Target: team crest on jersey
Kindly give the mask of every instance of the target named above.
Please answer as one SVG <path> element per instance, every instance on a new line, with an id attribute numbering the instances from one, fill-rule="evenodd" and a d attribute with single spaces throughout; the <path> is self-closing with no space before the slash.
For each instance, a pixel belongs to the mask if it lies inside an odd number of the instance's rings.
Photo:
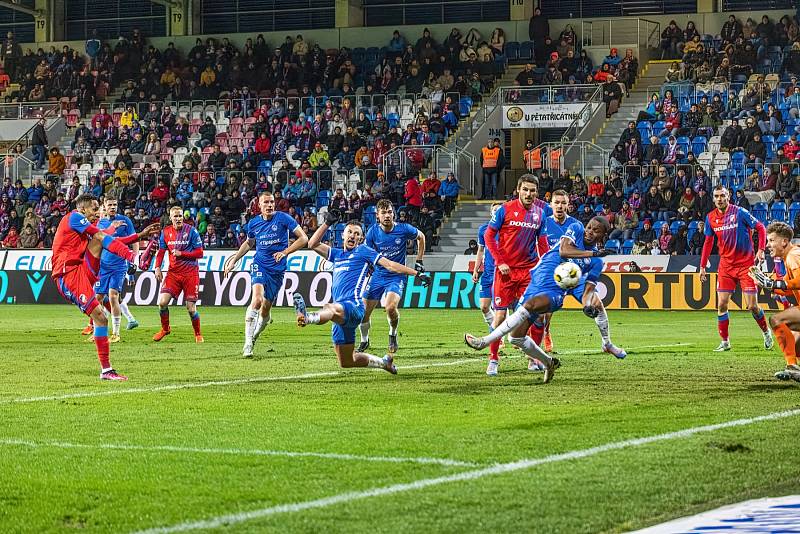
<path id="1" fill-rule="evenodd" d="M 277 225 L 273 225 L 272 227 L 272 231 L 277 231 L 278 228 Z"/>
<path id="2" fill-rule="evenodd" d="M 78 299 L 81 303 L 82 304 L 86 304 L 87 300 L 87 298 L 85 294 L 80 294 L 78 298 Z"/>
<path id="3" fill-rule="evenodd" d="M 402 243 L 402 240 L 399 238 L 398 237 L 395 241 L 396 244 L 398 245 Z"/>
<path id="4" fill-rule="evenodd" d="M 501 297 L 497 296 L 499 297 L 495 297 L 495 303 L 496 305 L 500 305 L 502 301 Z"/>

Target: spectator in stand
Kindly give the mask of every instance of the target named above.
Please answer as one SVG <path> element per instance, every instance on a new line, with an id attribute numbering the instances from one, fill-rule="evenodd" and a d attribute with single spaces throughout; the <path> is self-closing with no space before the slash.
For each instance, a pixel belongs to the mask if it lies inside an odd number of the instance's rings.
<path id="1" fill-rule="evenodd" d="M 448 172 L 446 179 L 440 185 L 438 192 L 443 205 L 444 213 L 448 218 L 450 216 L 457 202 L 457 201 L 461 187 L 453 172 Z"/>
<path id="2" fill-rule="evenodd" d="M 47 119 L 41 118 L 34 127 L 31 138 L 31 145 L 35 162 L 34 169 L 39 169 L 43 167 L 46 156 L 46 153 L 48 145 L 48 140 L 45 128 Z"/>
<path id="3" fill-rule="evenodd" d="M 64 157 L 59 151 L 58 147 L 53 147 L 50 151 L 48 162 L 48 175 L 60 179 L 63 174 L 66 167 L 66 162 Z"/>
<path id="4" fill-rule="evenodd" d="M 549 38 L 550 32 L 549 22 L 547 17 L 543 15 L 540 8 L 536 7 L 532 16 L 529 22 L 529 39 L 534 42 L 534 52 L 538 49 L 543 49 L 545 44 L 545 40 Z M 537 54 L 537 63 L 539 58 Z"/>
<path id="5" fill-rule="evenodd" d="M 613 75 L 608 75 L 605 82 L 602 87 L 603 100 L 606 106 L 606 118 L 609 118 L 617 112 L 622 98 L 622 91 Z"/>
<path id="6" fill-rule="evenodd" d="M 662 50 L 661 59 L 664 59 L 665 54 L 668 58 L 677 58 L 681 55 L 678 49 L 678 45 L 681 41 L 683 34 L 675 21 L 671 20 L 665 29 L 661 32 L 661 48 Z"/>
<path id="7" fill-rule="evenodd" d="M 497 184 L 499 176 L 504 166 L 504 160 L 502 152 L 499 145 L 500 141 L 498 137 L 488 142 L 487 146 L 482 149 L 480 157 L 480 161 L 483 175 L 483 184 L 481 200 L 492 199 L 496 197 Z M 413 215 L 409 214 L 412 219 Z"/>
<path id="8" fill-rule="evenodd" d="M 403 197 L 405 201 L 406 209 L 408 218 L 413 222 L 417 221 L 423 202 L 423 195 L 417 177 L 412 175 L 413 176 L 406 178 Z"/>
<path id="9" fill-rule="evenodd" d="M 635 236 L 635 244 L 632 251 L 633 254 L 650 254 L 651 250 L 657 246 L 657 237 L 652 225 L 652 220 L 648 218 L 643 221 L 643 227 Z"/>
<path id="10" fill-rule="evenodd" d="M 609 239 L 615 239 L 624 241 L 632 238 L 634 230 L 638 227 L 638 216 L 627 201 L 623 201 L 621 207 L 615 215 L 614 229 L 609 236 Z M 620 190 L 616 193 L 622 193 Z"/>

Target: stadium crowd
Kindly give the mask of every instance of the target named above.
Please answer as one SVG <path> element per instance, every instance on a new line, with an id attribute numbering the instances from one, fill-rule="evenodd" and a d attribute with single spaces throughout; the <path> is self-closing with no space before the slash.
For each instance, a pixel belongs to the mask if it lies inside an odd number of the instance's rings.
<path id="1" fill-rule="evenodd" d="M 139 32 L 110 46 L 91 38 L 86 44 L 87 59 L 66 48 L 62 54 L 27 51 L 13 69 L 13 78 L 21 77 L 20 97 L 37 87 L 36 66 L 40 64 L 45 96 L 58 98 L 83 85 L 87 74 L 95 75 L 94 97 L 79 109 L 90 107 L 101 84 L 106 92 L 116 83 L 124 82 L 118 103 L 101 103 L 98 112 L 84 120 L 75 119 L 74 138 L 66 155 L 48 141 L 44 118 L 34 130 L 31 141 L 36 166 L 48 168 L 45 176 L 28 187 L 5 183 L 0 208 L 0 236 L 5 246 L 30 245 L 34 233 L 42 246 L 49 246 L 48 229 L 55 226 L 80 191 L 115 197 L 139 227 L 164 217 L 165 206 L 180 204 L 211 246 L 237 246 L 243 221 L 258 210 L 255 196 L 262 190 L 274 191 L 279 207 L 314 231 L 318 211 L 333 205 L 351 217 L 373 222 L 376 201 L 387 197 L 400 207 L 399 217 L 415 223 L 435 245 L 442 218 L 453 210 L 460 188 L 454 175 L 440 177 L 426 169 L 434 145 L 441 144 L 501 70 L 503 63 L 464 55 L 458 38 L 437 44 L 426 29 L 415 44 L 409 44 L 397 31 L 384 49 L 324 50 L 298 35 L 271 49 L 260 35 L 239 51 L 226 39 L 200 41 L 184 56 L 171 44 L 162 52 L 149 45 Z M 69 64 L 70 82 L 49 67 Z M 185 109 L 171 102 L 184 100 L 207 105 Z"/>
<path id="2" fill-rule="evenodd" d="M 720 182 L 731 190 L 734 203 L 750 210 L 761 221 L 781 220 L 789 223 L 800 237 L 800 142 L 797 137 L 800 126 L 800 38 L 797 21 L 785 15 L 775 24 L 765 15 L 758 24 L 749 18 L 744 25 L 731 15 L 717 36 L 699 34 L 691 20 L 682 31 L 673 21 L 662 33 L 663 56 L 677 59 L 668 70 L 661 90 L 653 93 L 636 121 L 631 121 L 610 153 L 608 175 L 584 178 L 564 171 L 557 178 L 541 171 L 541 189 L 545 194 L 561 188 L 571 193 L 571 213 L 583 221 L 598 212 L 608 217 L 615 226 L 608 246 L 626 253 L 673 254 L 698 254 L 702 246 L 705 215 L 712 209 L 711 188 Z"/>

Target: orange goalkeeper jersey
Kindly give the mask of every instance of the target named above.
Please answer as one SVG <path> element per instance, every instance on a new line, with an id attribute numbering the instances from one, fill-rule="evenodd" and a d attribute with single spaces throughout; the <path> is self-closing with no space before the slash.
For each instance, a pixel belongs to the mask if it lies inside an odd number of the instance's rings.
<path id="1" fill-rule="evenodd" d="M 789 292 L 794 296 L 797 302 L 800 303 L 800 246 L 791 245 L 783 261 L 785 272 L 784 279 L 787 284 L 788 291 L 786 291 L 788 297 Z"/>

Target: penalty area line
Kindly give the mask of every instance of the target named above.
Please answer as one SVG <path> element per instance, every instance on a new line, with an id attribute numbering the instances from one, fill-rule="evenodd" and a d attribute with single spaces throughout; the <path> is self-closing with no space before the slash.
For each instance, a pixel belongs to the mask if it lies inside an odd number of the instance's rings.
<path id="1" fill-rule="evenodd" d="M 58 395 L 14 398 L 0 400 L 0 405 L 26 404 L 40 402 L 102 397 L 131 394 L 155 393 L 221 386 L 233 386 L 262 383 L 322 378 L 326 378 L 346 375 L 344 371 L 327 371 L 323 372 L 312 372 L 294 375 L 244 378 L 237 379 L 171 384 L 161 386 L 117 389 L 110 389 L 103 391 L 99 391 L 68 393 Z M 434 362 L 397 366 L 401 370 L 456 366 L 471 363 L 486 361 L 484 356 L 441 362 Z M 651 348 L 662 348 L 690 346 L 694 343 L 675 343 L 671 344 L 634 346 L 628 350 L 635 350 Z M 583 354 L 591 354 L 601 352 L 593 349 L 562 352 L 556 355 Z"/>
<path id="2" fill-rule="evenodd" d="M 227 448 L 208 448 L 162 445 L 155 445 L 151 446 L 127 444 L 89 444 L 55 441 L 37 441 L 9 438 L 0 438 L 0 445 L 33 448 L 50 448 L 73 449 L 125 451 L 150 452 L 183 453 L 217 455 L 254 456 L 324 459 L 363 462 L 429 464 L 450 467 L 477 467 L 483 464 L 444 458 L 422 457 L 405 457 L 375 456 L 318 452 L 277 450 Z"/>
<path id="3" fill-rule="evenodd" d="M 721 423 L 694 427 L 673 432 L 609 443 L 595 447 L 556 454 L 537 459 L 524 459 L 454 474 L 358 491 L 349 492 L 313 500 L 278 505 L 246 512 L 234 513 L 197 521 L 193 521 L 138 531 L 136 534 L 164 534 L 204 529 L 215 529 L 236 524 L 277 515 L 324 508 L 339 504 L 347 504 L 353 501 L 423 489 L 444 484 L 474 480 L 486 477 L 530 469 L 539 466 L 553 463 L 578 460 L 611 451 L 637 447 L 653 443 L 686 438 L 699 434 L 730 428 L 750 425 L 759 422 L 779 420 L 800 415 L 800 408 L 751 418 L 739 419 Z"/>

